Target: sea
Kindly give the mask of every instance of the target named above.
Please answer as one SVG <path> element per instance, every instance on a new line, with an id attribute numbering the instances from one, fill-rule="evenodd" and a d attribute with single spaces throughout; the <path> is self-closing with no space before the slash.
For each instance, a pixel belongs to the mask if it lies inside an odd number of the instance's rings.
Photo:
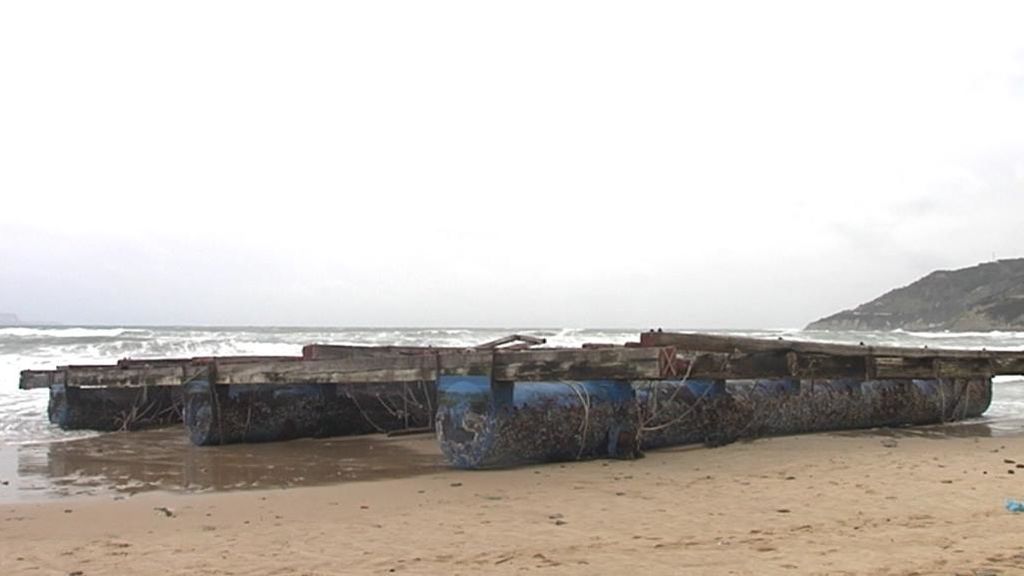
<path id="1" fill-rule="evenodd" d="M 63 431 L 47 422 L 47 390 L 18 390 L 19 372 L 25 369 L 52 369 L 58 365 L 115 363 L 118 359 L 228 355 L 300 355 L 304 344 L 474 346 L 512 333 L 543 337 L 551 346 L 578 346 L 585 343 L 623 343 L 637 340 L 642 329 L 549 328 L 367 328 L 294 327 L 102 326 L 0 326 L 0 501 L 34 496 L 149 489 L 218 489 L 288 485 L 309 475 L 325 480 L 322 474 L 310 474 L 310 460 L 320 459 L 332 477 L 360 478 L 369 473 L 393 468 L 416 472 L 441 466 L 425 443 L 392 459 L 384 458 L 390 448 L 356 439 L 300 444 L 306 451 L 295 463 L 307 472 L 289 475 L 287 462 L 296 455 L 295 450 L 269 446 L 223 447 L 221 453 L 187 446 L 181 430 L 106 434 L 84 431 Z M 999 350 L 1024 350 L 1024 332 L 912 332 L 899 330 L 879 332 L 810 331 L 795 329 L 709 330 L 663 327 L 667 331 L 702 332 L 772 339 L 779 338 L 825 342 L 918 347 Z M 1024 376 L 1004 376 L 996 379 L 992 405 L 982 418 L 967 425 L 982 426 L 986 434 L 1015 434 L 1024 432 Z M 269 468 L 252 462 L 272 459 L 277 463 Z M 225 472 L 225 463 L 234 460 L 240 464 Z"/>

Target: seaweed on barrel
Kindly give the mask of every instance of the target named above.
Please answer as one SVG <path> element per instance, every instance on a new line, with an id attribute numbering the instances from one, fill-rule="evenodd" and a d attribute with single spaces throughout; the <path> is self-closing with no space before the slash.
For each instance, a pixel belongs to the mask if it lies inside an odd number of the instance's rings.
<path id="1" fill-rule="evenodd" d="M 643 450 L 684 444 L 724 445 L 739 439 L 821 431 L 940 423 L 982 415 L 991 400 L 991 384 L 988 378 L 919 380 L 824 380 L 772 379 L 731 381 L 698 379 L 670 381 L 614 381 L 490 383 L 486 377 L 450 378 L 439 387 L 438 436 L 447 459 L 458 468 L 489 468 L 533 462 L 562 461 L 601 457 L 635 457 Z"/>
<path id="2" fill-rule="evenodd" d="M 185 384 L 185 421 L 191 440 L 198 445 L 277 441 L 305 437 L 322 437 L 365 434 L 430 426 L 431 419 L 433 383 L 319 384 L 249 384 L 211 385 L 204 380 Z"/>
<path id="3" fill-rule="evenodd" d="M 560 461 L 599 457 L 632 457 L 636 448 L 636 406 L 629 383 L 612 381 L 583 381 L 509 383 L 496 385 L 497 392 L 493 393 L 490 382 L 484 377 L 443 378 L 439 388 L 440 403 L 437 422 L 437 432 L 444 454 L 454 466 L 464 468 L 487 468 L 508 466 L 530 462 Z"/>

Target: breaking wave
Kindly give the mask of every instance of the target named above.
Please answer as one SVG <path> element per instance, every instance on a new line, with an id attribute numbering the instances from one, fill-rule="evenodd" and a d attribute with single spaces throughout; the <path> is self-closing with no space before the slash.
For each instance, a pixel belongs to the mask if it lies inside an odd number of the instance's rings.
<path id="1" fill-rule="evenodd" d="M 104 338 L 111 338 L 120 336 L 131 330 L 124 328 L 101 328 L 59 327 L 6 327 L 0 329 L 0 337 L 47 339 L 54 338 L 87 338 L 91 337 Z"/>

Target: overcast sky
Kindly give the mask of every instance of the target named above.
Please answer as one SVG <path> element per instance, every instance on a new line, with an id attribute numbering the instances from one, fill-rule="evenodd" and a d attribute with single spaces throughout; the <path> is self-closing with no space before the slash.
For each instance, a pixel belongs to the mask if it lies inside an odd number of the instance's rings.
<path id="1" fill-rule="evenodd" d="M 528 2 L 255 2 L 132 2 L 5 2 L 0 5 L 0 312 L 66 323 L 790 328 L 862 302 L 931 271 L 1024 254 L 1024 4 L 972 2 Z"/>

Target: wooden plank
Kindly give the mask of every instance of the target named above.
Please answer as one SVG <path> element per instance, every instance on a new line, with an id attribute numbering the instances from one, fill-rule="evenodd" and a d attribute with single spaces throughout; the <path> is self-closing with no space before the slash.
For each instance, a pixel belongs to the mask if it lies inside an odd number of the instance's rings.
<path id="1" fill-rule="evenodd" d="M 988 358 L 992 369 L 992 374 L 997 375 L 1024 375 L 1024 354 L 1020 355 L 998 355 Z"/>
<path id="2" fill-rule="evenodd" d="M 867 361 L 866 376 L 871 379 L 904 378 L 927 378 L 937 376 L 934 364 L 929 361 L 921 363 L 919 359 L 900 357 L 869 357 Z"/>
<path id="3" fill-rule="evenodd" d="M 659 362 L 660 348 L 567 349 L 468 351 L 452 351 L 447 353 L 300 361 L 284 363 L 278 362 L 250 364 L 216 365 L 216 380 L 217 384 L 410 382 L 434 380 L 438 373 L 453 375 L 493 375 L 494 380 L 517 381 L 610 379 L 657 379 L 663 377 L 663 368 Z"/>
<path id="4" fill-rule="evenodd" d="M 25 390 L 43 388 L 49 388 L 54 382 L 55 376 L 58 372 L 54 370 L 23 370 L 20 372 L 19 389 Z"/>
<path id="5" fill-rule="evenodd" d="M 992 367 L 987 359 L 967 359 L 961 358 L 943 359 L 889 357 L 860 357 L 807 354 L 792 351 L 785 354 L 774 352 L 736 353 L 707 352 L 677 354 L 677 373 L 686 374 L 689 366 L 689 378 L 725 379 L 798 378 L 809 379 L 853 378 L 864 379 L 907 378 L 960 378 L 991 377 Z"/>
<path id="6" fill-rule="evenodd" d="M 536 349 L 517 351 L 478 351 L 441 356 L 444 373 L 468 374 L 484 374 L 493 357 L 493 379 L 503 381 L 590 380 L 604 380 L 659 379 L 664 376 L 663 367 L 659 361 L 660 348 L 622 348 L 608 349 Z"/>
<path id="7" fill-rule="evenodd" d="M 641 334 L 641 345 L 646 346 L 675 346 L 679 351 L 736 352 L 798 352 L 839 356 L 898 356 L 920 358 L 1024 358 L 1024 351 L 1018 352 L 929 348 L 915 348 L 856 345 L 795 341 L 780 339 L 772 340 L 742 337 L 690 333 L 648 332 Z"/>
<path id="8" fill-rule="evenodd" d="M 641 346 L 675 346 L 682 352 L 742 353 L 746 354 L 763 353 L 783 354 L 792 352 L 814 355 L 846 357 L 898 357 L 919 359 L 970 360 L 984 359 L 993 361 L 1000 371 L 995 373 L 1019 374 L 1024 364 L 1024 352 L 990 351 L 983 349 L 957 349 L 922 347 L 876 346 L 801 341 L 777 339 L 773 340 L 712 334 L 691 334 L 671 332 L 646 332 L 640 335 Z"/>
<path id="9" fill-rule="evenodd" d="M 57 367 L 55 381 L 59 381 L 69 386 L 84 387 L 130 387 L 153 386 L 176 386 L 205 372 L 205 366 L 213 362 L 225 365 L 260 363 L 285 363 L 299 361 L 301 357 L 281 356 L 227 356 L 225 357 L 208 357 L 153 359 L 122 359 L 115 365 L 70 365 Z"/>
<path id="10" fill-rule="evenodd" d="M 526 348 L 534 346 L 541 345 L 546 343 L 546 339 L 525 335 L 513 334 L 474 346 L 475 350 L 483 350 L 496 349 L 506 344 L 517 342 L 521 343 L 520 348 Z"/>
<path id="11" fill-rule="evenodd" d="M 382 357 L 396 355 L 434 354 L 439 352 L 448 353 L 469 350 L 488 350 L 497 348 L 506 344 L 519 343 L 512 346 L 499 348 L 503 350 L 516 350 L 525 349 L 546 343 L 545 339 L 525 335 L 513 334 L 472 347 L 393 346 L 373 346 L 310 344 L 303 347 L 303 359 L 310 360 L 343 359 L 371 357 Z"/>
<path id="12" fill-rule="evenodd" d="M 785 355 L 775 354 L 730 354 L 715 352 L 686 353 L 677 353 L 676 379 L 688 378 L 693 379 L 739 379 L 782 378 L 791 376 L 789 361 Z"/>
<path id="13" fill-rule="evenodd" d="M 66 385 L 85 388 L 92 387 L 131 387 L 154 386 L 177 386 L 189 378 L 195 376 L 196 372 L 205 369 L 201 367 L 189 367 L 178 365 L 130 368 L 107 367 L 68 367 L 63 370 Z"/>
<path id="14" fill-rule="evenodd" d="M 444 375 L 479 376 L 492 376 L 495 371 L 495 364 L 498 355 L 498 351 L 479 351 L 470 349 L 455 351 L 433 357 L 434 364 L 432 373 L 436 376 Z"/>
<path id="15" fill-rule="evenodd" d="M 125 358 L 117 361 L 116 368 L 127 368 L 151 366 L 184 366 L 192 363 L 192 358 L 169 358 L 147 359 L 139 359 Z"/>
<path id="16" fill-rule="evenodd" d="M 240 363 L 221 365 L 215 363 L 216 383 L 221 384 L 349 383 L 396 382 L 428 381 L 434 379 L 435 361 L 433 355 L 397 355 L 320 360 L 306 360 L 295 362 Z"/>
<path id="17" fill-rule="evenodd" d="M 730 369 L 715 372 L 725 378 L 737 377 L 736 373 L 749 373 L 750 360 L 740 359 L 749 355 L 788 355 L 791 376 L 839 377 L 887 378 L 983 377 L 1024 374 L 1024 351 L 962 350 L 931 348 L 883 347 L 760 339 L 703 334 L 649 332 L 641 335 L 641 344 L 645 346 L 675 346 L 685 356 L 686 351 L 725 354 L 735 356 Z M 769 370 L 759 377 L 770 377 L 776 370 Z M 858 369 L 857 358 L 862 365 Z"/>
<path id="18" fill-rule="evenodd" d="M 788 377 L 808 379 L 839 378 L 866 378 L 868 374 L 866 361 L 865 357 L 841 356 L 833 356 L 821 354 L 812 354 L 792 352 L 787 352 Z"/>
<path id="19" fill-rule="evenodd" d="M 119 360 L 117 366 L 121 368 L 133 368 L 151 366 L 178 366 L 205 365 L 215 361 L 221 363 L 243 363 L 277 361 L 297 361 L 303 358 L 299 356 L 202 356 L 186 358 L 171 358 L 139 359 L 127 358 Z"/>
<path id="20" fill-rule="evenodd" d="M 366 346 L 344 345 L 309 344 L 302 348 L 302 359 L 307 360 L 350 359 L 360 358 L 383 357 L 398 355 L 411 355 L 434 354 L 438 352 L 448 352 L 462 350 L 462 348 L 440 347 L 394 346 Z"/>

